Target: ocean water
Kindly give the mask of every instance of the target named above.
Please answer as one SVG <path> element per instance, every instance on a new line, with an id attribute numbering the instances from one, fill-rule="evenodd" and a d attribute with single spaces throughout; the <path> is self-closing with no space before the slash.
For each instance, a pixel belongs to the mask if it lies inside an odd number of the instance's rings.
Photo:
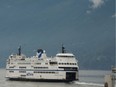
<path id="1" fill-rule="evenodd" d="M 79 79 L 81 80 L 72 82 L 69 83 L 61 82 L 40 82 L 24 81 L 10 81 L 5 78 L 5 69 L 0 69 L 0 87 L 104 87 L 104 76 L 107 74 L 111 74 L 111 71 L 107 71 L 93 70 L 80 70 L 79 73 Z"/>

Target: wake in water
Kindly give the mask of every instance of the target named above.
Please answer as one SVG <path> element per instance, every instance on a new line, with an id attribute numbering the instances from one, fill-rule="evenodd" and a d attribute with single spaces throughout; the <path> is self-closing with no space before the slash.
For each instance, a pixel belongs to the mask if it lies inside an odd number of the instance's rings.
<path id="1" fill-rule="evenodd" d="M 81 87 L 104 87 L 104 85 L 102 84 L 93 83 L 89 83 L 83 82 L 75 81 L 72 83 L 79 85 Z"/>

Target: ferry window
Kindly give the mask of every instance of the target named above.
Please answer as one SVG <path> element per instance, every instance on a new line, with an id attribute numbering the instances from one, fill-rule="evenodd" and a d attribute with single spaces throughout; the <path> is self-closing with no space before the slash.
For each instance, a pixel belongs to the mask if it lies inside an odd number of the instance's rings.
<path id="1" fill-rule="evenodd" d="M 34 63 L 40 65 L 42 64 L 40 63 Z"/>
<path id="2" fill-rule="evenodd" d="M 32 64 L 30 63 L 17 63 L 22 65 L 23 64 Z"/>
<path id="3" fill-rule="evenodd" d="M 34 73 L 39 73 L 36 71 L 34 71 Z"/>
<path id="4" fill-rule="evenodd" d="M 21 60 L 25 60 L 23 57 Z"/>
<path id="5" fill-rule="evenodd" d="M 52 72 L 50 73 L 55 73 L 53 72 Z"/>
<path id="6" fill-rule="evenodd" d="M 18 67 L 24 69 L 27 67 Z"/>
<path id="7" fill-rule="evenodd" d="M 35 71 L 34 73 L 40 73 L 36 71 Z"/>
<path id="8" fill-rule="evenodd" d="M 47 69 L 49 67 L 34 67 L 34 69 Z"/>
<path id="9" fill-rule="evenodd" d="M 26 71 L 19 71 L 19 73 L 26 73 Z"/>
<path id="10" fill-rule="evenodd" d="M 21 77 L 25 77 L 27 75 L 21 75 Z"/>
<path id="11" fill-rule="evenodd" d="M 79 69 L 75 68 L 72 68 L 72 69 L 77 71 Z"/>
<path id="12" fill-rule="evenodd" d="M 50 62 L 51 65 L 57 64 L 57 62 Z"/>
<path id="13" fill-rule="evenodd" d="M 15 71 L 10 71 L 8 72 L 13 73 Z"/>
<path id="14" fill-rule="evenodd" d="M 48 65 L 48 63 L 44 63 L 47 65 Z"/>
<path id="15" fill-rule="evenodd" d="M 60 67 L 58 68 L 63 68 L 66 72 L 67 70 L 70 71 L 77 71 L 79 69 L 76 67 Z"/>
<path id="16" fill-rule="evenodd" d="M 60 66 L 62 63 L 59 63 Z"/>
<path id="17" fill-rule="evenodd" d="M 34 73 L 45 73 L 54 74 L 56 72 L 44 72 L 34 71 Z"/>
<path id="18" fill-rule="evenodd" d="M 14 68 L 14 66 L 10 67 L 8 68 Z"/>
<path id="19" fill-rule="evenodd" d="M 75 63 L 59 63 L 59 65 L 78 65 Z"/>
<path id="20" fill-rule="evenodd" d="M 75 65 L 75 63 L 72 64 Z"/>
<path id="21" fill-rule="evenodd" d="M 66 64 L 69 65 L 69 63 Z"/>

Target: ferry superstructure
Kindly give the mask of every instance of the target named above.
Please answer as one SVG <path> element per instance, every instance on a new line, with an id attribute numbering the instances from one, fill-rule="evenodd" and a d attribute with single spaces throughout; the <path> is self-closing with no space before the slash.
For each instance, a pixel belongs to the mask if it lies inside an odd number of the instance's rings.
<path id="1" fill-rule="evenodd" d="M 79 75 L 77 74 L 79 74 L 78 70 L 79 70 L 77 58 L 76 60 L 75 56 L 71 53 L 66 53 L 64 47 L 62 47 L 62 52 L 55 55 L 57 56 L 53 57 L 47 57 L 45 51 L 41 50 L 43 49 L 38 49 L 36 55 L 32 57 L 29 58 L 25 56 L 25 55 L 21 53 L 21 48 L 20 46 L 18 54 L 13 55 L 13 54 L 9 56 L 8 60 L 7 58 L 6 71 L 6 78 L 10 79 L 11 80 L 29 80 L 46 81 L 72 81 L 77 80 L 79 79 Z"/>

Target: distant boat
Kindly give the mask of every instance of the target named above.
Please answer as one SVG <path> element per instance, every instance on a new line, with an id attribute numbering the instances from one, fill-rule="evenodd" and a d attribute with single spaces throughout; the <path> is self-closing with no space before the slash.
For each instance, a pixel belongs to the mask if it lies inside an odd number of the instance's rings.
<path id="1" fill-rule="evenodd" d="M 23 54 L 21 52 L 21 47 L 19 47 L 18 52 L 18 54 L 13 55 L 13 54 L 9 56 L 8 60 L 7 58 L 6 69 L 6 78 L 8 78 L 10 80 L 26 80 L 49 81 L 71 81 L 78 80 L 79 78 L 79 74 L 78 76 L 79 71 L 77 70 L 79 70 L 78 63 L 75 57 L 72 53 L 66 53 L 65 49 L 62 45 L 62 52 L 55 55 L 57 56 L 53 57 L 47 57 L 45 51 L 41 49 L 38 49 L 36 54 L 37 55 L 29 58 L 28 58 Z"/>

